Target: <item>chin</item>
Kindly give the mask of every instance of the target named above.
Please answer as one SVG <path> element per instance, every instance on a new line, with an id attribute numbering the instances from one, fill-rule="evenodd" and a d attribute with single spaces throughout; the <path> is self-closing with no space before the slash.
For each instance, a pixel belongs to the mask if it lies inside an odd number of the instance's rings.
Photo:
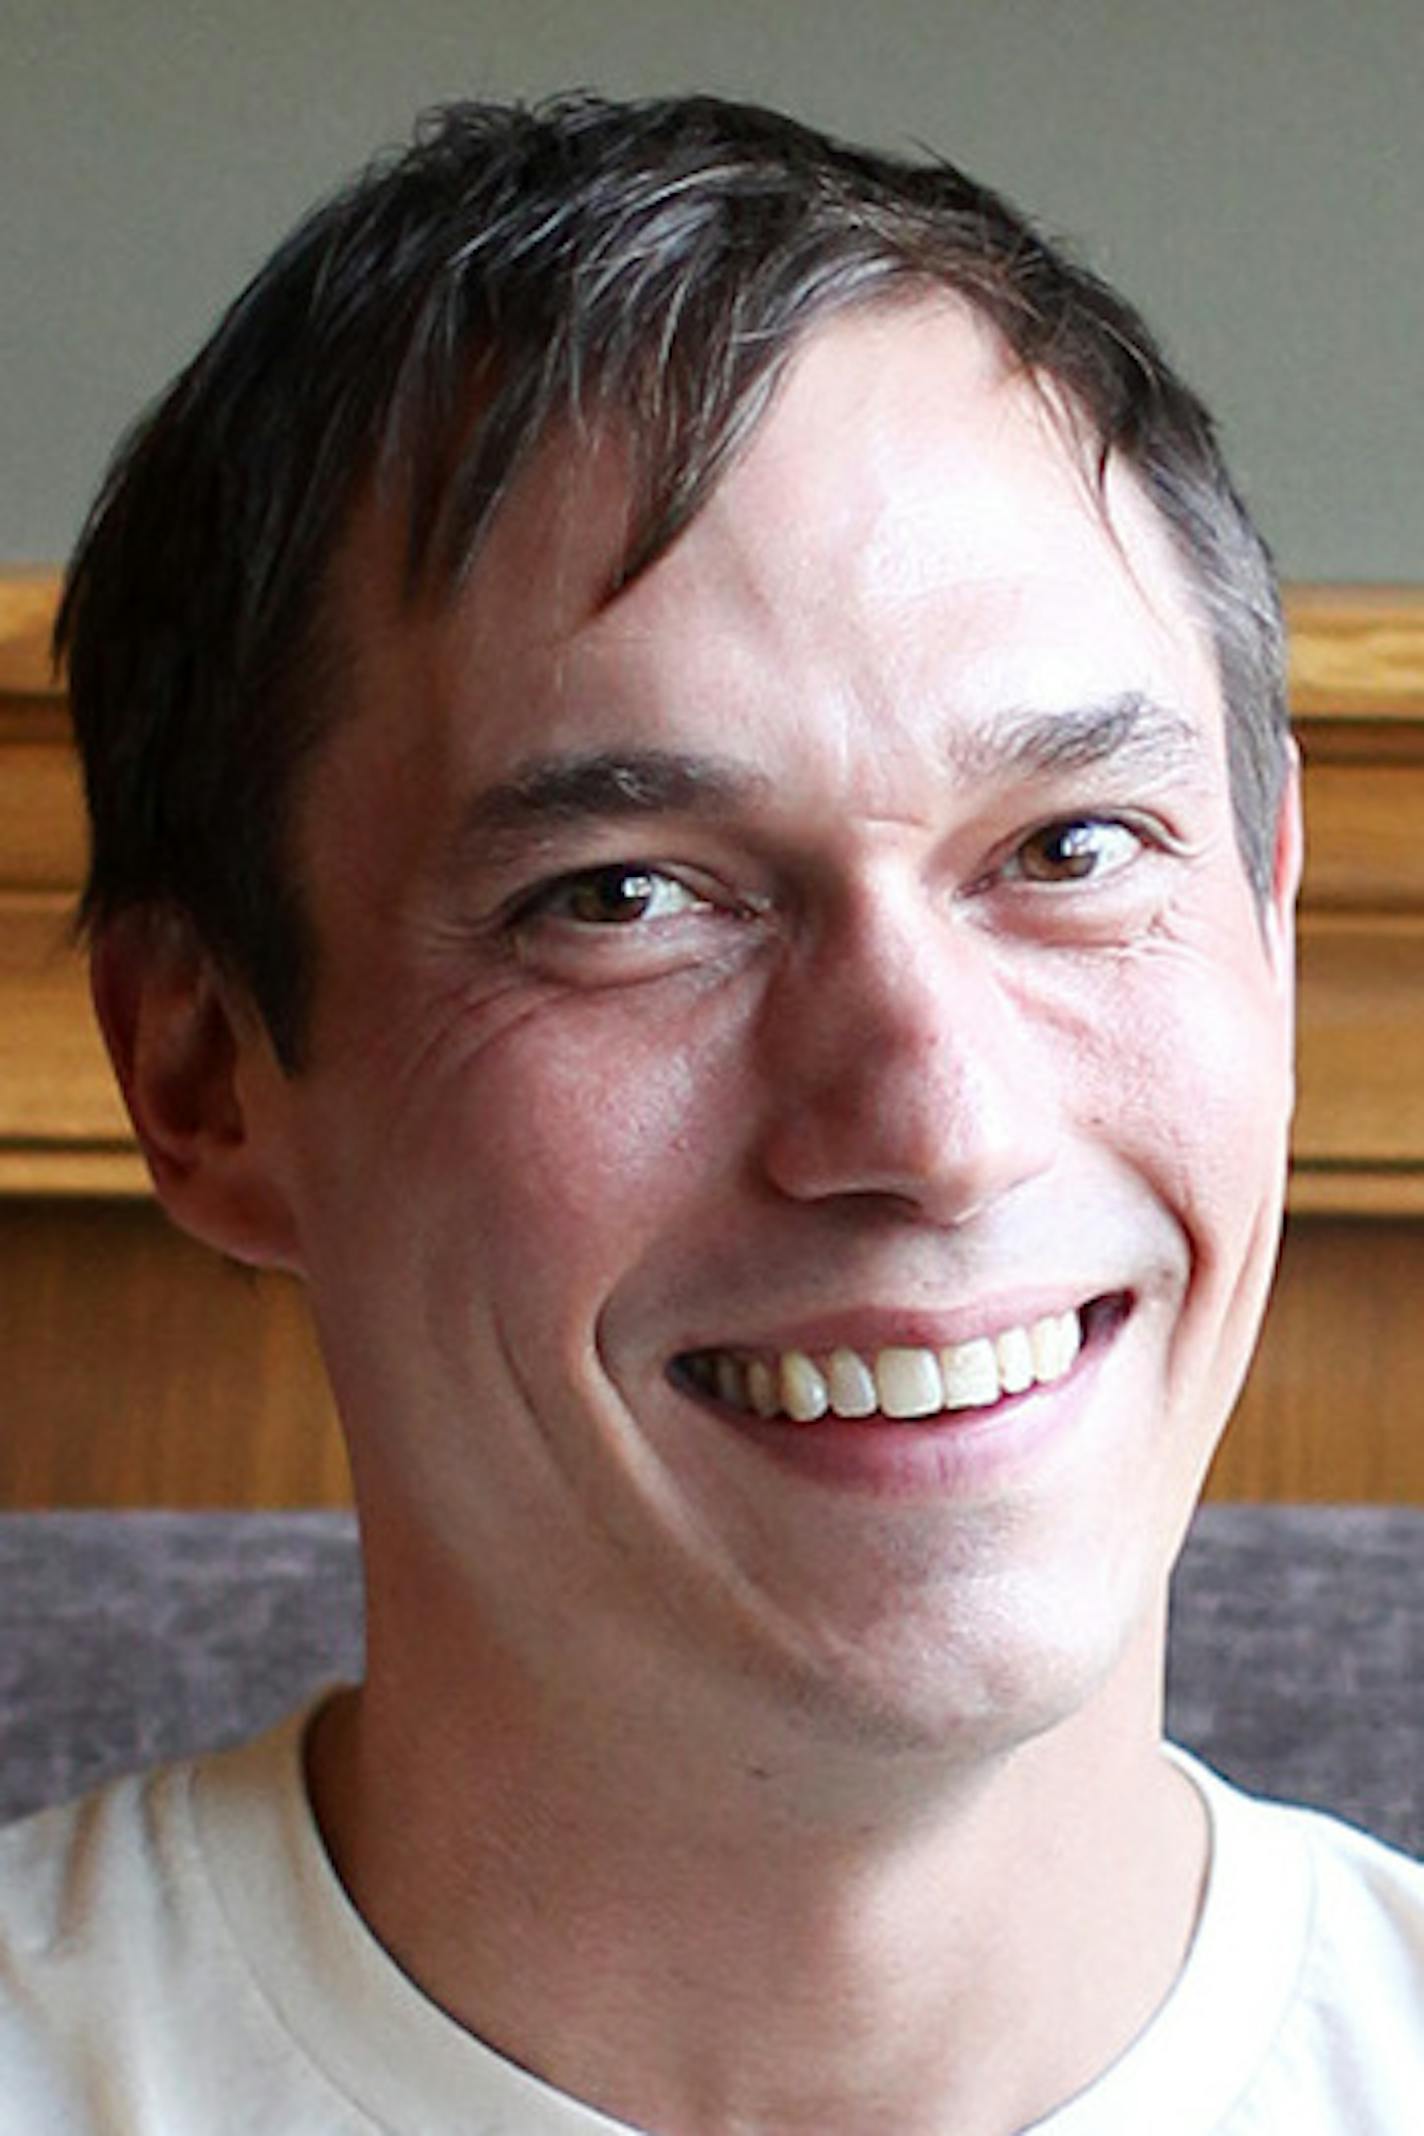
<path id="1" fill-rule="evenodd" d="M 773 1687 L 773 1698 L 799 1738 L 857 1753 L 878 1752 L 887 1759 L 934 1760 L 961 1767 L 995 1763 L 1108 1701 L 1123 1701 L 1155 1736 L 1159 1722 L 1162 1603 L 1143 1594 L 1110 1596 L 1081 1582 L 1066 1588 L 1005 1579 L 991 1598 L 981 1594 L 911 1625 L 879 1625 L 872 1633 L 841 1646 L 797 1654 Z"/>

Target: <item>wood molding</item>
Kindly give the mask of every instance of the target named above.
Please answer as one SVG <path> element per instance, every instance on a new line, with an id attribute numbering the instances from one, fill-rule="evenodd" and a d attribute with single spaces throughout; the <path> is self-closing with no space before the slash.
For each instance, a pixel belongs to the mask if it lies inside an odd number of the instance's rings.
<path id="1" fill-rule="evenodd" d="M 0 699 L 61 699 L 62 685 L 51 669 L 50 642 L 60 584 L 59 574 L 50 568 L 13 566 L 0 571 Z"/>
<path id="2" fill-rule="evenodd" d="M 1290 633 L 1290 696 L 1294 718 L 1305 724 L 1320 720 L 1408 722 L 1424 719 L 1424 585 L 1328 585 L 1299 583 L 1285 587 L 1285 607 Z"/>

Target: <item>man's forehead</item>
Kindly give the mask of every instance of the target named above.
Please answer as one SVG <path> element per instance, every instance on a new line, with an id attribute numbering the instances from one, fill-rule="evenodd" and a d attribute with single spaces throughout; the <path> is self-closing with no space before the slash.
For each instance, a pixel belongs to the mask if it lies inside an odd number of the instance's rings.
<path id="1" fill-rule="evenodd" d="M 555 565 L 565 579 L 587 572 L 603 598 L 617 591 L 642 509 L 686 477 L 687 461 L 654 424 L 645 438 L 616 396 L 593 382 L 585 405 L 556 420 L 511 469 L 485 529 L 489 540 L 423 574 L 435 603 L 455 598 L 479 572 L 483 549 L 498 545 L 516 569 L 536 561 L 545 577 Z M 785 430 L 786 410 L 806 400 L 805 383 L 823 369 L 825 357 L 843 345 L 860 346 L 873 366 L 880 352 L 930 342 L 938 348 L 935 399 L 950 407 L 968 391 L 1023 379 L 992 325 L 952 293 L 930 292 L 845 307 L 810 325 L 790 341 L 773 385 L 738 427 L 738 446 L 719 467 L 702 500 L 722 498 L 734 473 L 769 429 Z M 416 499 L 413 482 L 398 453 L 380 456 L 358 489 L 338 554 L 338 570 L 354 568 L 366 588 L 379 575 L 393 595 L 408 587 Z M 479 432 L 490 391 L 477 364 L 470 399 L 454 427 L 445 456 L 444 495 L 434 502 L 434 516 L 445 514 Z M 809 422 L 817 448 L 829 460 L 857 444 L 830 412 Z M 1028 398 L 1057 407 L 1055 393 L 1034 388 Z M 1062 441 L 1045 435 L 1045 451 L 1059 451 Z M 959 352 L 952 366 L 944 361 L 949 345 Z"/>
<path id="2" fill-rule="evenodd" d="M 827 605 L 866 603 L 891 662 L 895 616 L 952 602 L 982 581 L 981 622 L 993 659 L 1012 643 L 1019 590 L 1041 567 L 1067 584 L 1065 626 L 1076 620 L 1074 578 L 1156 608 L 1167 636 L 1206 641 L 1161 517 L 1126 470 L 1111 467 L 1098 487 L 1080 433 L 1061 404 L 1013 369 L 994 336 L 955 301 L 846 314 L 807 333 L 763 418 L 689 526 L 647 573 L 616 591 L 639 505 L 630 441 L 604 424 L 548 435 L 502 501 L 485 542 L 456 583 L 409 588 L 401 501 L 373 483 L 362 501 L 332 587 L 338 627 L 363 669 L 419 664 L 450 686 L 477 672 L 494 688 L 524 660 L 595 658 L 610 644 L 620 660 L 640 635 L 657 638 L 660 658 L 697 661 L 696 624 L 731 677 L 747 602 L 719 636 L 718 593 L 741 593 L 749 570 L 761 575 L 762 606 L 780 631 L 821 631 Z M 1112 676 L 1085 674 L 1068 699 L 1094 703 L 1112 694 Z M 1008 697 L 1041 701 L 1032 676 Z"/>
<path id="3" fill-rule="evenodd" d="M 600 611 L 614 590 L 635 518 L 630 447 L 615 431 L 604 425 L 576 430 L 564 425 L 541 438 L 509 483 L 479 543 L 464 556 L 412 572 L 411 501 L 399 478 L 377 472 L 361 489 L 333 563 L 326 602 L 330 625 L 358 656 L 382 641 L 405 642 L 440 629 L 452 618 L 502 636 L 536 625 L 542 633 L 568 628 Z"/>

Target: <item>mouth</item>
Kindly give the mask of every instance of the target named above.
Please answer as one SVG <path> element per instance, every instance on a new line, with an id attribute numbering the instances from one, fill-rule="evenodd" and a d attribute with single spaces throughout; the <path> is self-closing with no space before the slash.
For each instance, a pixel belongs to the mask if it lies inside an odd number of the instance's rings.
<path id="1" fill-rule="evenodd" d="M 1009 1401 L 1068 1379 L 1085 1352 L 1106 1343 L 1131 1310 L 1128 1294 L 1117 1291 L 1021 1324 L 989 1329 L 944 1347 L 896 1344 L 865 1350 L 841 1344 L 828 1350 L 707 1348 L 682 1353 L 672 1364 L 671 1377 L 686 1393 L 742 1415 L 810 1426 L 828 1418 L 874 1424 L 887 1422 L 933 1424 L 945 1418 L 994 1410 Z"/>

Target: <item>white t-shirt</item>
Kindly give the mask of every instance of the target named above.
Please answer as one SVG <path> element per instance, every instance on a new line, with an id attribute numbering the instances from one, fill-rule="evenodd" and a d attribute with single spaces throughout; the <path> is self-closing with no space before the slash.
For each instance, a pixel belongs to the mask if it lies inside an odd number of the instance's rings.
<path id="1" fill-rule="evenodd" d="M 452 2023 L 405 1978 L 365 1929 L 330 1868 L 305 1797 L 299 1714 L 253 1746 L 116 1785 L 81 1806 L 46 1812 L 0 1835 L 0 2136 L 460 2136 L 612 2136 L 624 2126 L 555 2092 Z M 1092 2088 L 1036 2126 L 1036 2136 L 1410 2136 L 1424 2130 L 1424 1868 L 1319 1814 L 1257 1803 L 1185 1760 L 1211 1811 L 1212 1867 L 1198 1932 L 1176 1988 L 1138 2041 Z"/>

